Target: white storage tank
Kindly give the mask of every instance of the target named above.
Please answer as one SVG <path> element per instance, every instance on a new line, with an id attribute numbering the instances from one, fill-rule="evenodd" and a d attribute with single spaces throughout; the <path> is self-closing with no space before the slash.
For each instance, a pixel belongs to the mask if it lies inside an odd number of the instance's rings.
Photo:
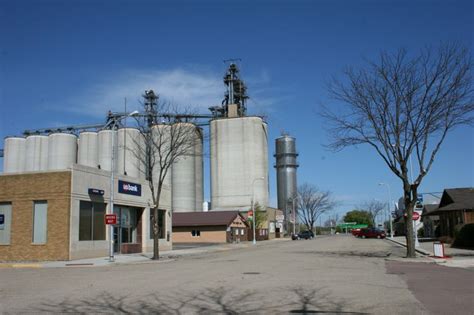
<path id="1" fill-rule="evenodd" d="M 4 159 L 3 157 L 4 164 L 4 168 L 3 166 L 4 173 L 15 173 L 24 171 L 25 160 L 26 142 L 25 138 L 21 137 L 6 137 L 4 141 Z"/>
<path id="2" fill-rule="evenodd" d="M 78 145 L 78 164 L 91 167 L 97 168 L 99 163 L 98 162 L 98 136 L 97 132 L 86 131 L 79 134 Z"/>
<path id="3" fill-rule="evenodd" d="M 32 171 L 44 171 L 48 169 L 48 137 L 43 135 L 31 135 L 26 138 L 25 159 L 25 166 L 24 170 L 27 172 Z"/>
<path id="4" fill-rule="evenodd" d="M 202 208 L 203 196 L 203 192 L 202 188 L 203 184 L 202 153 L 202 133 L 194 124 L 188 123 L 179 123 L 173 126 L 178 133 L 185 134 L 183 149 L 187 149 L 188 152 L 179 158 L 174 164 L 172 170 L 172 193 L 173 211 L 178 212 L 185 212 L 200 211 Z"/>
<path id="5" fill-rule="evenodd" d="M 112 159 L 112 147 L 113 133 L 116 133 L 116 131 L 110 130 L 102 130 L 98 132 L 98 164 L 102 170 L 111 171 Z M 115 150 L 115 152 L 115 158 L 117 155 Z"/>
<path id="6" fill-rule="evenodd" d="M 72 164 L 76 163 L 77 145 L 77 138 L 74 134 L 58 133 L 53 133 L 48 136 L 48 170 L 61 170 L 71 168 Z"/>
<path id="7" fill-rule="evenodd" d="M 144 148 L 144 141 L 142 140 L 142 136 L 139 130 L 135 128 L 120 128 L 117 133 L 117 146 L 118 150 L 117 163 L 117 173 L 137 178 L 141 176 L 143 160 L 141 157 L 143 155 L 140 153 L 145 153 Z"/>
<path id="8" fill-rule="evenodd" d="M 211 204 L 213 210 L 230 210 L 240 208 L 250 208 L 252 195 L 259 204 L 264 207 L 268 206 L 268 153 L 267 124 L 259 117 L 241 117 L 239 118 L 225 118 L 212 120 L 210 124 L 211 174 Z"/>

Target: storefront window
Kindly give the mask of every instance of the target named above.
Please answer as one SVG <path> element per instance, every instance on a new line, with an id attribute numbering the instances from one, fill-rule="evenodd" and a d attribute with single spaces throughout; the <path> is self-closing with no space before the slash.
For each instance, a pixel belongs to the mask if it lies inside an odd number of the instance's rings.
<path id="1" fill-rule="evenodd" d="M 32 240 L 33 244 L 45 244 L 47 241 L 47 201 L 35 201 L 33 211 L 33 235 Z"/>
<path id="2" fill-rule="evenodd" d="M 105 224 L 104 220 L 106 204 L 102 203 L 93 202 L 85 201 L 80 201 L 79 226 L 79 241 L 101 240 L 105 240 Z"/>
<path id="3" fill-rule="evenodd" d="M 159 237 L 160 239 L 164 239 L 165 237 L 165 218 L 166 210 L 158 210 L 158 219 L 159 233 Z M 150 209 L 150 225 L 149 223 L 150 230 L 149 228 L 150 231 L 149 235 L 150 239 L 153 239 L 153 209 Z"/>
<path id="4" fill-rule="evenodd" d="M 11 203 L 0 203 L 0 244 L 3 245 L 9 245 L 10 243 L 11 225 L 11 219 L 12 207 Z"/>
<path id="5" fill-rule="evenodd" d="M 136 227 L 137 229 L 137 211 L 135 208 L 123 207 L 114 207 L 114 213 L 116 213 L 119 219 L 120 237 L 121 243 L 137 243 Z"/>

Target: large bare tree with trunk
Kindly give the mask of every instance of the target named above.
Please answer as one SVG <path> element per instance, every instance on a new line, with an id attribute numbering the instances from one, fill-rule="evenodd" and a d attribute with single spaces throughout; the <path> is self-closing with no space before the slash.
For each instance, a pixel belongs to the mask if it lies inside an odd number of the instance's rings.
<path id="1" fill-rule="evenodd" d="M 330 191 L 323 191 L 314 185 L 306 183 L 298 187 L 298 192 L 297 205 L 298 211 L 297 211 L 299 219 L 304 223 L 309 230 L 313 230 L 318 218 L 323 214 L 327 213 L 333 210 L 337 203 L 334 200 Z"/>
<path id="2" fill-rule="evenodd" d="M 202 134 L 199 128 L 192 124 L 193 120 L 193 113 L 188 109 L 180 109 L 168 103 L 159 101 L 158 95 L 155 95 L 151 90 L 145 92 L 144 96 L 145 100 L 144 104 L 145 112 L 136 118 L 136 125 L 140 132 L 140 138 L 133 140 L 136 142 L 134 154 L 142 165 L 141 170 L 144 174 L 148 182 L 153 204 L 151 205 L 152 217 L 153 245 L 153 260 L 159 260 L 159 238 L 160 234 L 159 217 L 159 212 L 162 206 L 162 192 L 167 185 L 171 192 L 171 169 L 178 160 L 195 155 L 195 146 L 202 140 Z"/>
<path id="3" fill-rule="evenodd" d="M 369 62 L 358 70 L 350 68 L 344 71 L 343 80 L 334 79 L 329 86 L 329 91 L 332 97 L 344 105 L 336 110 L 323 109 L 323 115 L 329 123 L 329 133 L 331 137 L 330 147 L 335 150 L 363 144 L 369 145 L 383 160 L 388 167 L 401 181 L 403 190 L 406 213 L 407 241 L 407 257 L 415 257 L 414 232 L 412 222 L 413 211 L 417 198 L 418 188 L 423 179 L 430 170 L 446 136 L 456 127 L 462 125 L 472 125 L 473 114 L 472 58 L 469 50 L 457 44 L 442 44 L 436 48 L 425 48 L 414 56 L 402 49 L 393 54 L 385 52 L 380 54 L 380 59 L 375 62 Z M 412 156 L 415 171 L 413 183 L 409 179 L 408 162 Z"/>

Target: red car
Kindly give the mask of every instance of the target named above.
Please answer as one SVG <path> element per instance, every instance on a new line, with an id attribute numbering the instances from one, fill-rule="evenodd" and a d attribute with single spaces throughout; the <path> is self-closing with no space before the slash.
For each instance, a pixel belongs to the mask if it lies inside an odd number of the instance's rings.
<path id="1" fill-rule="evenodd" d="M 363 228 L 365 229 L 361 229 L 357 236 L 363 238 L 375 238 L 382 239 L 386 237 L 386 236 L 385 232 L 374 228 Z"/>
<path id="2" fill-rule="evenodd" d="M 361 230 L 360 228 L 355 228 L 357 229 L 352 229 L 351 234 L 357 237 L 358 237 Z"/>

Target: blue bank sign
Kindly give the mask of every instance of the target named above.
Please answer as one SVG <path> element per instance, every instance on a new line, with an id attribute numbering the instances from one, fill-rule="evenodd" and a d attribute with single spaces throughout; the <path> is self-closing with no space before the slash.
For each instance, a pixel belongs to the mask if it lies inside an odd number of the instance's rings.
<path id="1" fill-rule="evenodd" d="M 138 196 L 141 196 L 141 185 L 139 184 L 119 180 L 118 183 L 118 192 L 120 193 Z"/>

